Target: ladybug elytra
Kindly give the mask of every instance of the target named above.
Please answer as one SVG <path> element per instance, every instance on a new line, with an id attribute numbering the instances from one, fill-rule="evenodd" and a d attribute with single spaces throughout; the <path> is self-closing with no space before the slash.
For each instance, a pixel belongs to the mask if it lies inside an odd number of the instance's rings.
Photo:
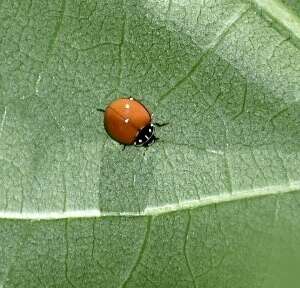
<path id="1" fill-rule="evenodd" d="M 146 147 L 154 143 L 158 139 L 155 135 L 155 125 L 160 126 L 167 125 L 165 124 L 152 123 L 152 115 L 150 112 L 142 103 L 131 97 L 129 98 L 120 98 L 112 102 L 107 106 L 105 110 L 97 109 L 104 112 L 104 125 L 107 132 L 110 136 L 112 138 L 121 144 L 128 145 L 142 146 Z"/>

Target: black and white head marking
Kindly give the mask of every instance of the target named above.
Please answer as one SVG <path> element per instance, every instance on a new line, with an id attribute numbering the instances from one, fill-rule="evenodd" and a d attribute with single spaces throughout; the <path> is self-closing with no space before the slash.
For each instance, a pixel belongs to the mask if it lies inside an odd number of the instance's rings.
<path id="1" fill-rule="evenodd" d="M 137 146 L 142 146 L 146 147 L 153 144 L 155 142 L 156 138 L 154 134 L 155 130 L 155 128 L 154 124 L 151 123 L 143 128 L 139 133 L 135 140 L 134 145 Z"/>

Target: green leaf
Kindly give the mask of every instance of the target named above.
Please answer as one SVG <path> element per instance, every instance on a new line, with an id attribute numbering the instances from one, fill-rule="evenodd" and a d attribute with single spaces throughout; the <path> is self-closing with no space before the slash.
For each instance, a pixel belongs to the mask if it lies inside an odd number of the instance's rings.
<path id="1" fill-rule="evenodd" d="M 0 287 L 250 287 L 298 287 L 300 258 L 300 19 L 298 1 L 252 0 L 179 1 L 175 0 L 22 1 L 2 0 L 0 6 Z M 146 150 L 128 146 L 125 151 L 107 135 L 103 127 L 103 116 L 95 109 L 105 106 L 115 98 L 129 95 L 141 100 L 153 111 L 157 121 L 171 123 L 157 130 L 159 141 Z"/>

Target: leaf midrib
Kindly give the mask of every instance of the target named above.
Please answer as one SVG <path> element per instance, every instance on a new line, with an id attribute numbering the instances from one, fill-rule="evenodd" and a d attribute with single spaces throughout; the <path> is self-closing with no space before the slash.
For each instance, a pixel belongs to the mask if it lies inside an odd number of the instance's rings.
<path id="1" fill-rule="evenodd" d="M 168 204 L 160 206 L 149 206 L 140 212 L 124 212 L 104 211 L 102 212 L 96 209 L 90 210 L 81 210 L 52 212 L 38 213 L 0 211 L 0 220 L 48 220 L 69 219 L 92 218 L 115 217 L 135 217 L 156 216 L 187 210 L 194 209 L 215 204 L 221 204 L 229 202 L 240 201 L 255 198 L 267 197 L 292 193 L 300 193 L 300 181 L 290 182 L 290 185 L 277 185 L 269 186 L 248 190 L 244 190 L 232 193 L 224 193 L 222 194 L 203 197 L 201 199 L 187 200 L 172 204 Z"/>

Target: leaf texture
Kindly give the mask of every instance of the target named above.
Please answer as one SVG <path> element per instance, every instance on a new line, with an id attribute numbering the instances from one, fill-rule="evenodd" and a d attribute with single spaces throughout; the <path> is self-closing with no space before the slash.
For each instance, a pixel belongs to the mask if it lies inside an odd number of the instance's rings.
<path id="1" fill-rule="evenodd" d="M 166 1 L 162 0 L 34 1 L 17 1 L 1 0 L 0 6 L 0 287 L 271 287 L 295 287 L 300 279 L 296 268 L 300 263 L 300 58 L 300 9 L 297 1 L 256 0 Z M 143 101 L 153 112 L 157 121 L 171 123 L 157 131 L 160 140 L 146 150 L 129 147 L 125 151 L 104 132 L 102 115 L 96 110 L 121 96 L 132 96 Z"/>

